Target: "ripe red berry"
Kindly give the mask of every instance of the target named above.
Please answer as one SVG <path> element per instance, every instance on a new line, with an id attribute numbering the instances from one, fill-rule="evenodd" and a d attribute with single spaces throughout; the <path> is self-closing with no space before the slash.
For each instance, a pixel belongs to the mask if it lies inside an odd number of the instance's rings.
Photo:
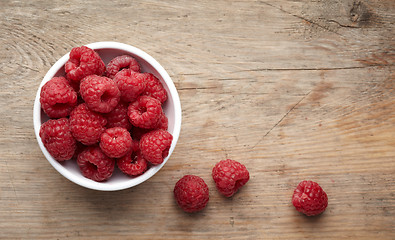
<path id="1" fill-rule="evenodd" d="M 113 127 L 115 128 L 110 128 L 105 130 L 102 134 L 100 138 L 100 142 L 99 145 L 103 152 L 108 156 L 112 158 L 119 158 L 125 155 L 131 149 L 132 145 L 132 139 L 127 129 L 119 127 Z"/>
<path id="2" fill-rule="evenodd" d="M 199 211 L 203 210 L 206 206 L 209 200 L 209 189 L 207 185 L 202 178 L 192 175 L 186 175 L 180 179 L 175 185 L 173 193 L 178 206 L 186 212 L 190 212 L 190 213 Z"/>
<path id="3" fill-rule="evenodd" d="M 144 91 L 145 87 L 145 82 L 144 75 L 140 73 L 134 72 L 129 69 L 124 69 L 117 73 L 113 79 L 114 81 L 117 85 L 121 93 L 121 99 L 126 102 L 131 102 L 137 99 L 138 96 Z"/>
<path id="4" fill-rule="evenodd" d="M 319 185 L 318 183 L 311 181 L 301 181 L 298 185 L 294 192 L 292 198 L 292 202 L 297 211 L 301 212 L 308 216 L 312 216 L 317 215 L 325 211 L 328 204 L 328 199 L 327 195 L 324 191 Z"/>
<path id="5" fill-rule="evenodd" d="M 154 129 L 158 129 L 167 130 L 168 128 L 168 118 L 166 116 L 164 112 L 163 111 L 155 127 L 154 128 Z"/>
<path id="6" fill-rule="evenodd" d="M 137 100 L 129 105 L 128 110 L 128 114 L 130 121 L 134 126 L 142 128 L 150 129 L 156 126 L 157 123 L 163 112 L 161 104 L 157 99 L 147 96 L 140 96 Z"/>
<path id="7" fill-rule="evenodd" d="M 69 115 L 72 110 L 77 104 L 77 94 L 64 77 L 55 77 L 45 83 L 41 89 L 40 96 L 40 100 L 41 106 L 44 112 L 51 118 L 60 118 L 69 116 Z"/>
<path id="8" fill-rule="evenodd" d="M 100 114 L 93 111 L 88 108 L 84 102 L 75 108 L 71 113 L 69 118 L 70 122 L 71 131 L 75 139 L 86 145 L 91 145 L 99 142 L 100 137 L 102 133 L 105 129 L 107 122 L 106 118 Z"/>
<path id="9" fill-rule="evenodd" d="M 102 77 L 95 75 L 90 75 L 81 80 L 80 89 L 80 93 L 82 98 L 90 109 L 97 112 L 103 113 L 107 113 L 113 110 L 119 102 L 121 94 L 115 82 L 111 79 L 106 77 Z"/>
<path id="10" fill-rule="evenodd" d="M 42 124 L 40 130 L 39 134 L 42 141 L 45 147 L 54 159 L 61 161 L 68 160 L 72 158 L 76 149 L 76 141 L 72 135 L 71 130 L 69 124 L 69 120 L 66 118 L 62 118 L 58 119 L 51 119 Z"/>
<path id="11" fill-rule="evenodd" d="M 67 78 L 74 81 L 78 82 L 85 77 L 93 74 L 101 76 L 105 71 L 106 68 L 104 63 L 98 54 L 93 50 L 85 46 L 76 47 L 71 50 L 69 55 L 69 59 L 65 65 L 65 70 Z"/>
<path id="12" fill-rule="evenodd" d="M 160 81 L 160 80 L 151 73 L 143 73 L 145 77 L 145 85 L 146 85 L 143 95 L 146 95 L 154 98 L 158 100 L 162 103 L 164 103 L 167 99 L 167 93 Z"/>
<path id="13" fill-rule="evenodd" d="M 135 72 L 140 72 L 140 66 L 137 60 L 134 58 L 128 55 L 122 55 L 116 57 L 110 61 L 107 65 L 106 72 L 107 77 L 112 78 L 114 78 L 117 73 L 123 69 L 128 69 Z"/>
<path id="14" fill-rule="evenodd" d="M 222 160 L 215 165 L 212 171 L 212 176 L 215 183 L 218 191 L 227 197 L 231 197 L 233 195 L 243 186 L 248 182 L 249 178 L 249 173 L 246 167 L 242 164 L 234 160 L 228 159 L 226 160 Z"/>
<path id="15" fill-rule="evenodd" d="M 127 114 L 128 110 L 128 104 L 122 101 L 120 101 L 116 107 L 110 112 L 106 114 L 105 113 L 106 120 L 107 118 L 107 123 L 106 127 L 108 128 L 117 127 L 122 127 L 128 129 L 126 130 L 131 130 L 132 126 L 132 125 L 129 120 L 129 118 Z"/>
<path id="16" fill-rule="evenodd" d="M 147 169 L 148 163 L 143 157 L 140 152 L 139 150 L 131 150 L 133 151 L 129 151 L 126 155 L 121 158 L 117 159 L 117 164 L 120 170 L 126 174 L 132 176 L 136 176 L 142 174 Z"/>
<path id="17" fill-rule="evenodd" d="M 149 162 L 154 165 L 161 164 L 167 156 L 168 156 L 173 137 L 170 133 L 161 129 L 157 129 L 159 130 L 154 130 L 143 135 L 140 140 L 139 146 L 142 154 L 145 159 Z"/>
<path id="18" fill-rule="evenodd" d="M 85 177 L 99 182 L 107 180 L 111 177 L 114 170 L 115 163 L 114 159 L 110 158 L 103 153 L 99 146 L 95 146 L 88 147 L 79 154 L 77 159 L 77 163 L 82 173 Z"/>

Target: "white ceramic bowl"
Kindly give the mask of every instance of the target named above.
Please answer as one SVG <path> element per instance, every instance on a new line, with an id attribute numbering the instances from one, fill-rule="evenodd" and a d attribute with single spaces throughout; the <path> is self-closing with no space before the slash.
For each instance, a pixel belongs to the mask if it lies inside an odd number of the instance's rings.
<path id="1" fill-rule="evenodd" d="M 168 131 L 173 135 L 173 140 L 169 151 L 169 155 L 165 158 L 163 163 L 152 167 L 143 174 L 136 177 L 130 177 L 122 173 L 117 167 L 110 179 L 104 182 L 96 182 L 84 177 L 81 173 L 75 160 L 70 160 L 62 162 L 56 161 L 48 152 L 44 146 L 39 135 L 40 128 L 41 124 L 48 120 L 48 118 L 41 108 L 40 100 L 40 92 L 43 85 L 55 76 L 65 76 L 64 65 L 69 60 L 69 53 L 60 58 L 50 69 L 45 76 L 40 85 L 35 99 L 33 113 L 34 129 L 38 143 L 44 155 L 49 162 L 58 172 L 71 181 L 81 186 L 92 189 L 104 191 L 112 191 L 126 189 L 142 183 L 159 171 L 168 160 L 176 145 L 180 133 L 181 125 L 181 106 L 179 96 L 174 84 L 165 69 L 152 57 L 143 51 L 135 47 L 126 44 L 115 42 L 97 42 L 86 45 L 86 46 L 96 50 L 106 64 L 114 57 L 124 54 L 130 55 L 137 59 L 141 67 L 141 72 L 148 72 L 152 73 L 160 80 L 167 92 L 168 98 L 163 107 L 165 113 L 169 121 Z"/>

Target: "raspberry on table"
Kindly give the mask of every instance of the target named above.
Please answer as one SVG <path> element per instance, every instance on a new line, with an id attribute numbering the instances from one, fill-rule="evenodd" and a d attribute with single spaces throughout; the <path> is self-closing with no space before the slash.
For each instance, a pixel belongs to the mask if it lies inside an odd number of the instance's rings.
<path id="1" fill-rule="evenodd" d="M 119 158 L 123 156 L 128 152 L 131 150 L 132 144 L 132 139 L 130 134 L 128 130 L 124 128 L 118 127 L 113 127 L 115 128 L 111 128 L 107 129 L 101 134 L 99 146 L 106 155 L 112 158 Z"/>
<path id="2" fill-rule="evenodd" d="M 90 75 L 81 80 L 80 87 L 80 93 L 82 98 L 90 109 L 97 112 L 103 113 L 107 113 L 113 110 L 119 102 L 121 94 L 116 84 L 112 79 L 95 75 Z"/>
<path id="3" fill-rule="evenodd" d="M 52 157 L 58 161 L 63 161 L 68 160 L 72 158 L 76 150 L 76 141 L 72 135 L 68 118 L 61 118 L 59 119 L 51 119 L 45 122 L 41 125 L 39 135 L 45 147 Z"/>
<path id="4" fill-rule="evenodd" d="M 176 183 L 173 191 L 175 199 L 179 207 L 185 211 L 190 213 L 199 211 L 203 210 L 206 206 L 209 200 L 209 189 L 207 185 L 202 178 L 194 175 L 185 175 Z"/>
<path id="5" fill-rule="evenodd" d="M 121 93 L 121 99 L 126 102 L 131 102 L 137 99 L 138 96 L 144 91 L 145 87 L 145 79 L 143 74 L 131 71 L 130 69 L 124 69 L 117 73 L 113 79 L 114 81 L 117 85 Z"/>
<path id="6" fill-rule="evenodd" d="M 100 114 L 89 109 L 85 103 L 79 105 L 71 112 L 69 120 L 70 122 L 71 131 L 75 139 L 85 145 L 91 145 L 99 142 L 100 137 L 104 130 L 107 123 L 106 118 Z"/>
<path id="7" fill-rule="evenodd" d="M 126 103 L 122 101 L 120 101 L 116 107 L 110 112 L 106 114 L 105 113 L 106 120 L 107 118 L 107 123 L 106 127 L 108 128 L 117 127 L 122 127 L 128 129 L 126 130 L 131 130 L 132 126 L 131 122 L 130 124 L 128 113 L 127 115 L 128 109 L 128 103 Z"/>
<path id="8" fill-rule="evenodd" d="M 78 155 L 77 162 L 82 174 L 87 178 L 100 182 L 108 179 L 111 177 L 114 170 L 115 160 L 105 155 L 102 151 L 99 146 L 89 146 Z"/>
<path id="9" fill-rule="evenodd" d="M 294 191 L 292 198 L 292 202 L 296 210 L 308 216 L 314 216 L 324 212 L 328 204 L 328 198 L 325 192 L 318 183 L 311 181 L 301 181 L 298 185 Z"/>
<path id="10" fill-rule="evenodd" d="M 69 56 L 69 60 L 65 63 L 65 67 L 66 77 L 71 80 L 78 82 L 85 77 L 93 74 L 101 76 L 105 72 L 106 68 L 104 63 L 100 57 L 97 52 L 85 46 L 76 47 L 71 50 Z"/>
<path id="11" fill-rule="evenodd" d="M 118 168 L 124 173 L 131 176 L 136 176 L 140 175 L 145 172 L 148 166 L 148 162 L 144 159 L 139 150 L 131 150 L 133 151 L 129 151 L 126 155 L 121 158 L 120 157 L 117 161 Z"/>
<path id="12" fill-rule="evenodd" d="M 158 130 L 154 130 L 143 135 L 140 140 L 139 146 L 142 154 L 145 159 L 149 162 L 154 165 L 161 164 L 168 155 L 169 151 L 173 138 L 173 136 L 168 132 L 159 128 Z"/>
<path id="13" fill-rule="evenodd" d="M 40 93 L 40 99 L 41 107 L 46 114 L 51 118 L 61 118 L 69 116 L 69 115 L 73 109 L 77 104 L 77 94 L 64 77 L 54 77 L 42 86 Z"/>
<path id="14" fill-rule="evenodd" d="M 231 197 L 243 186 L 248 182 L 249 178 L 249 173 L 246 167 L 242 164 L 234 160 L 226 159 L 227 160 L 222 160 L 215 165 L 212 171 L 212 175 L 213 179 L 216 184 L 217 189 L 219 192 L 227 197 Z"/>
<path id="15" fill-rule="evenodd" d="M 137 60 L 134 58 L 128 55 L 122 55 L 116 57 L 110 61 L 107 65 L 106 72 L 106 76 L 110 78 L 114 78 L 117 73 L 123 69 L 128 69 L 135 72 L 140 72 L 140 66 Z"/>
<path id="16" fill-rule="evenodd" d="M 128 108 L 128 114 L 130 121 L 133 125 L 137 127 L 149 129 L 155 127 L 157 123 L 163 112 L 161 104 L 157 99 L 147 96 L 140 96 L 137 100 L 131 103 Z"/>
<path id="17" fill-rule="evenodd" d="M 150 96 L 157 99 L 162 103 L 164 103 L 167 99 L 167 93 L 160 81 L 160 80 L 151 73 L 143 73 L 145 77 L 145 84 L 146 86 L 144 92 L 141 94 L 144 95 Z"/>

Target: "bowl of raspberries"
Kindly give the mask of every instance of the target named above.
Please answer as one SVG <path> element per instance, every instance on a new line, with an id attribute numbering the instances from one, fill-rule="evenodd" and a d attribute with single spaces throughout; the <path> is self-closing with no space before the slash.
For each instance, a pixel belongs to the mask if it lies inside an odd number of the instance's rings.
<path id="1" fill-rule="evenodd" d="M 33 116 L 35 134 L 42 152 L 53 167 L 66 178 L 79 185 L 91 189 L 105 191 L 123 190 L 144 182 L 160 170 L 172 154 L 178 139 L 181 127 L 181 109 L 180 100 L 174 84 L 165 69 L 152 57 L 138 48 L 118 42 L 97 42 L 82 46 L 74 47 L 51 67 L 40 84 L 34 103 Z"/>

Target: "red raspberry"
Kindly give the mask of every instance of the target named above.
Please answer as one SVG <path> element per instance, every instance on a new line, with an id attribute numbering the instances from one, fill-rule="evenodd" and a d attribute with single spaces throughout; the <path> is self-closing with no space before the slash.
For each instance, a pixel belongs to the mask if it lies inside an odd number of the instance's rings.
<path id="1" fill-rule="evenodd" d="M 222 160 L 215 165 L 212 171 L 212 176 L 218 190 L 221 193 L 227 197 L 231 197 L 233 195 L 244 185 L 248 182 L 249 178 L 249 173 L 246 167 L 242 164 L 234 160 L 228 159 L 226 160 Z"/>
<path id="2" fill-rule="evenodd" d="M 168 128 L 168 119 L 163 111 L 162 114 L 159 119 L 155 127 L 154 128 L 154 129 L 158 129 L 167 130 Z"/>
<path id="3" fill-rule="evenodd" d="M 161 164 L 167 156 L 168 156 L 173 137 L 170 133 L 161 129 L 157 129 L 159 130 L 154 130 L 142 136 L 140 140 L 139 146 L 142 154 L 145 159 L 154 165 Z"/>
<path id="4" fill-rule="evenodd" d="M 85 177 L 93 180 L 98 182 L 107 180 L 111 177 L 114 170 L 115 161 L 104 154 L 101 149 L 97 145 L 88 147 L 78 155 L 77 163 L 82 173 Z"/>
<path id="5" fill-rule="evenodd" d="M 120 99 L 121 94 L 115 82 L 111 79 L 106 77 L 102 77 L 95 75 L 90 75 L 81 80 L 80 89 L 80 93 L 82 98 L 86 103 L 89 108 L 94 111 L 102 113 L 107 113 L 113 110 L 118 103 Z"/>
<path id="6" fill-rule="evenodd" d="M 131 130 L 132 126 L 132 125 L 129 120 L 128 113 L 127 115 L 128 109 L 128 104 L 121 101 L 120 101 L 116 107 L 110 112 L 105 115 L 107 119 L 107 123 L 106 127 L 108 128 L 117 127 L 122 127 L 128 129 L 126 130 Z"/>
<path id="7" fill-rule="evenodd" d="M 66 62 L 65 67 L 66 77 L 73 81 L 79 81 L 85 77 L 93 74 L 98 75 L 103 75 L 106 68 L 104 63 L 98 54 L 93 50 L 85 46 L 77 47 L 72 49 L 69 55 L 70 59 Z"/>
<path id="8" fill-rule="evenodd" d="M 140 66 L 136 59 L 128 55 L 122 55 L 116 57 L 110 61 L 107 65 L 106 72 L 107 77 L 112 78 L 114 78 L 117 73 L 122 69 L 129 69 L 135 72 L 140 72 Z"/>
<path id="9" fill-rule="evenodd" d="M 126 174 L 133 176 L 141 175 L 147 168 L 148 164 L 146 160 L 144 159 L 139 150 L 135 151 L 131 151 L 121 158 L 117 159 L 117 164 L 120 170 Z"/>
<path id="10" fill-rule="evenodd" d="M 72 135 L 68 118 L 61 118 L 59 119 L 51 119 L 42 124 L 40 130 L 39 135 L 45 147 L 54 159 L 61 161 L 68 160 L 72 158 L 76 149 L 76 141 Z"/>
<path id="11" fill-rule="evenodd" d="M 104 153 L 108 156 L 112 158 L 119 158 L 123 156 L 131 149 L 132 145 L 132 139 L 127 129 L 119 127 L 113 127 L 115 128 L 110 128 L 105 130 L 102 134 L 100 140 L 100 147 Z"/>
<path id="12" fill-rule="evenodd" d="M 155 127 L 163 111 L 160 102 L 154 98 L 147 96 L 140 96 L 137 100 L 129 105 L 128 110 L 128 114 L 130 121 L 133 125 L 137 127 L 149 129 Z"/>
<path id="13" fill-rule="evenodd" d="M 317 215 L 325 211 L 328 204 L 328 199 L 327 195 L 324 191 L 316 182 L 310 181 L 301 181 L 298 185 L 294 192 L 292 199 L 292 202 L 297 211 L 301 212 L 308 216 L 312 216 Z"/>
<path id="14" fill-rule="evenodd" d="M 207 185 L 202 178 L 192 175 L 186 175 L 180 179 L 175 185 L 174 190 L 174 196 L 178 205 L 182 209 L 186 212 L 196 212 L 204 209 L 209 201 L 209 189 Z"/>
<path id="15" fill-rule="evenodd" d="M 102 133 L 105 129 L 107 122 L 106 118 L 100 114 L 92 111 L 87 107 L 85 103 L 79 105 L 71 112 L 69 120 L 70 120 L 70 124 L 72 133 L 75 139 L 86 145 L 91 145 L 99 142 L 100 137 Z"/>
<path id="16" fill-rule="evenodd" d="M 44 112 L 51 118 L 58 118 L 67 117 L 75 106 L 77 105 L 77 94 L 69 84 L 67 80 L 63 77 L 55 77 L 50 80 L 41 87 L 40 100 L 41 106 Z"/>
<path id="17" fill-rule="evenodd" d="M 158 78 L 157 78 L 151 73 L 144 73 L 145 77 L 145 82 L 146 86 L 144 91 L 143 94 L 144 95 L 150 96 L 157 99 L 162 103 L 164 103 L 167 99 L 167 93 L 163 86 Z"/>
<path id="18" fill-rule="evenodd" d="M 123 70 L 117 73 L 113 79 L 114 81 L 117 85 L 121 93 L 121 99 L 126 102 L 131 102 L 133 101 L 144 91 L 145 87 L 145 82 L 144 75 L 140 73 L 134 72 L 129 69 L 123 69 Z"/>
<path id="19" fill-rule="evenodd" d="M 159 119 L 159 120 L 156 125 L 156 126 L 151 129 L 147 129 L 135 127 L 132 128 L 131 134 L 133 139 L 135 139 L 140 140 L 143 135 L 153 130 L 159 129 L 166 130 L 168 129 L 168 119 L 164 113 L 163 113 Z"/>

